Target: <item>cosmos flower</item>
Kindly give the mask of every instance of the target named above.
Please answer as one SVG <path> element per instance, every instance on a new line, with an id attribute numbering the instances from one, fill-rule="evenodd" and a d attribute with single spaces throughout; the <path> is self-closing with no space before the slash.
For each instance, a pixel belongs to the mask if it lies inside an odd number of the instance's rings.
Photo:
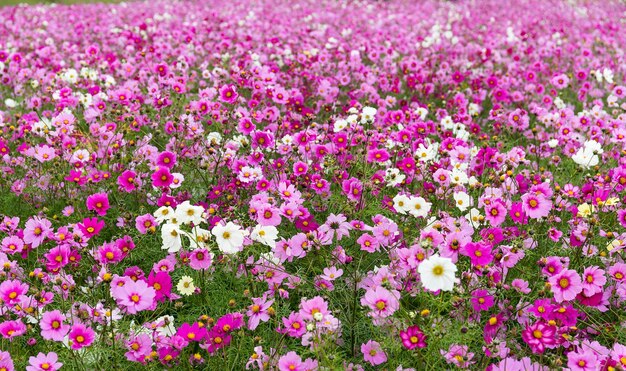
<path id="1" fill-rule="evenodd" d="M 443 291 L 450 291 L 453 289 L 455 282 L 455 275 L 457 268 L 455 264 L 448 258 L 444 258 L 437 255 L 433 255 L 420 263 L 418 270 L 422 284 L 427 290 L 434 291 L 442 290 Z"/>
<path id="2" fill-rule="evenodd" d="M 245 234 L 241 227 L 231 222 L 229 222 L 224 225 L 220 224 L 216 225 L 210 232 L 215 236 L 218 247 L 224 254 L 234 254 L 240 251 L 243 246 L 244 238 Z"/>
<path id="3" fill-rule="evenodd" d="M 58 361 L 58 355 L 54 352 L 50 352 L 46 354 L 39 352 L 37 356 L 33 356 L 29 357 L 29 366 L 26 367 L 26 371 L 56 371 L 60 369 L 64 364 Z"/>
<path id="4" fill-rule="evenodd" d="M 368 342 L 361 345 L 361 351 L 364 357 L 364 360 L 372 365 L 372 366 L 376 366 L 386 362 L 387 360 L 387 355 L 382 349 L 379 343 L 370 339 Z"/>

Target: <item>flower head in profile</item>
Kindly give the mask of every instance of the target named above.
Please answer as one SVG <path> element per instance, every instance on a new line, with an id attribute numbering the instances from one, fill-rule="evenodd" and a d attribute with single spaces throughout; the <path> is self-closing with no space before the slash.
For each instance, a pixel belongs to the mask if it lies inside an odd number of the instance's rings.
<path id="1" fill-rule="evenodd" d="M 457 268 L 451 259 L 442 257 L 438 255 L 434 255 L 421 262 L 418 268 L 422 284 L 428 291 L 436 291 L 440 290 L 445 291 L 450 291 L 453 289 L 455 282 L 455 275 Z"/>

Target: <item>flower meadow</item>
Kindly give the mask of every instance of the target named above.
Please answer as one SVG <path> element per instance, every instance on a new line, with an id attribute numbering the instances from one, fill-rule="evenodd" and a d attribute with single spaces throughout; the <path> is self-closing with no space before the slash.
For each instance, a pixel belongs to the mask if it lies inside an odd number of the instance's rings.
<path id="1" fill-rule="evenodd" d="M 117 369 L 346 370 L 626 370 L 626 363 L 626 68 L 626 4 L 615 1 L 498 0 L 470 1 L 341 1 L 319 0 L 153 1 L 134 3 L 0 7 L 0 370 Z"/>

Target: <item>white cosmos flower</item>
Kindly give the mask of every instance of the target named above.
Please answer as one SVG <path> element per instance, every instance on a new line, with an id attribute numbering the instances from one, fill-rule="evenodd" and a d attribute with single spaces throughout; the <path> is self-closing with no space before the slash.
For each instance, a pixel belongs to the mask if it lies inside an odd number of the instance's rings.
<path id="1" fill-rule="evenodd" d="M 482 214 L 481 216 L 480 210 L 476 208 L 472 208 L 465 216 L 465 218 L 469 221 L 472 226 L 476 228 L 480 226 L 481 225 L 481 221 L 480 221 Z"/>
<path id="2" fill-rule="evenodd" d="M 168 206 L 162 206 L 153 213 L 153 215 L 158 223 L 160 224 L 165 221 L 169 221 L 174 215 L 174 210 L 172 207 Z"/>
<path id="3" fill-rule="evenodd" d="M 185 179 L 183 174 L 179 173 L 172 173 L 173 179 L 173 180 L 169 187 L 172 189 L 174 189 L 179 188 L 184 180 Z"/>
<path id="4" fill-rule="evenodd" d="M 257 225 L 253 230 L 251 234 L 252 240 L 259 242 L 263 244 L 272 248 L 276 247 L 276 240 L 278 237 L 278 231 L 276 227 L 272 226 L 267 226 Z"/>
<path id="5" fill-rule="evenodd" d="M 367 106 L 362 109 L 362 112 L 361 123 L 370 122 L 368 121 L 373 121 L 375 116 L 377 112 L 377 109 L 372 107 Z"/>
<path id="6" fill-rule="evenodd" d="M 15 100 L 8 98 L 3 101 L 8 108 L 13 108 L 17 106 L 17 102 Z"/>
<path id="7" fill-rule="evenodd" d="M 188 276 L 183 276 L 180 280 L 177 285 L 177 290 L 183 295 L 187 296 L 193 294 L 195 291 L 195 286 L 192 278 Z"/>
<path id="8" fill-rule="evenodd" d="M 450 175 L 450 180 L 452 184 L 464 184 L 468 182 L 468 177 L 465 171 L 460 170 L 456 168 L 453 168 Z"/>
<path id="9" fill-rule="evenodd" d="M 241 228 L 241 227 L 229 221 L 226 225 L 217 225 L 210 231 L 216 238 L 219 250 L 227 254 L 234 254 L 240 251 L 240 249 L 243 245 L 245 233 Z"/>
<path id="10" fill-rule="evenodd" d="M 471 206 L 472 202 L 472 200 L 468 194 L 464 192 L 460 191 L 461 192 L 455 192 L 453 195 L 453 199 L 454 197 L 456 207 L 461 211 L 463 211 L 467 210 L 467 208 Z"/>
<path id="11" fill-rule="evenodd" d="M 432 203 L 427 202 L 424 198 L 420 197 L 411 197 L 407 206 L 408 212 L 415 217 L 426 217 L 430 211 Z"/>
<path id="12" fill-rule="evenodd" d="M 204 220 L 202 216 L 204 209 L 203 207 L 191 205 L 190 201 L 185 201 L 176 207 L 175 216 L 178 221 L 183 224 L 193 223 L 198 226 Z"/>
<path id="13" fill-rule="evenodd" d="M 397 194 L 393 199 L 394 204 L 393 206 L 396 211 L 401 214 L 405 214 L 410 211 L 409 206 L 410 202 L 410 198 L 408 196 L 401 194 Z"/>
<path id="14" fill-rule="evenodd" d="M 181 234 L 183 233 L 177 224 L 165 223 L 161 228 L 161 235 L 163 243 L 162 245 L 162 249 L 167 249 L 169 253 L 177 252 L 181 249 L 182 245 Z"/>
<path id="15" fill-rule="evenodd" d="M 346 120 L 340 119 L 338 120 L 336 120 L 333 127 L 334 131 L 334 132 L 338 132 L 344 129 L 348 126 L 348 122 Z"/>
<path id="16" fill-rule="evenodd" d="M 455 264 L 448 258 L 444 258 L 437 255 L 433 255 L 419 264 L 418 271 L 422 284 L 427 290 L 434 291 L 442 290 L 443 291 L 451 291 L 453 288 L 456 280 L 455 275 L 457 268 Z"/>
<path id="17" fill-rule="evenodd" d="M 190 244 L 190 249 L 202 248 L 206 247 L 206 243 L 211 237 L 211 233 L 207 230 L 199 227 L 197 225 L 192 228 L 191 232 L 187 233 L 188 232 L 183 232 L 185 236 L 189 238 Z"/>

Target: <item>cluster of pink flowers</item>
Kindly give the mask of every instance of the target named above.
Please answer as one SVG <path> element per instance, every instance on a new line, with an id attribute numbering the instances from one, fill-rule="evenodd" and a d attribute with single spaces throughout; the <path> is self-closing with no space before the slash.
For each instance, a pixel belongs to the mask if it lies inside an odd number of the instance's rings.
<path id="1" fill-rule="evenodd" d="M 138 3 L 0 7 L 0 341 L 0 370 L 123 369 L 133 366 L 295 370 L 385 368 L 389 369 L 588 370 L 626 369 L 626 166 L 626 6 L 619 1 L 349 1 L 156 1 Z"/>

